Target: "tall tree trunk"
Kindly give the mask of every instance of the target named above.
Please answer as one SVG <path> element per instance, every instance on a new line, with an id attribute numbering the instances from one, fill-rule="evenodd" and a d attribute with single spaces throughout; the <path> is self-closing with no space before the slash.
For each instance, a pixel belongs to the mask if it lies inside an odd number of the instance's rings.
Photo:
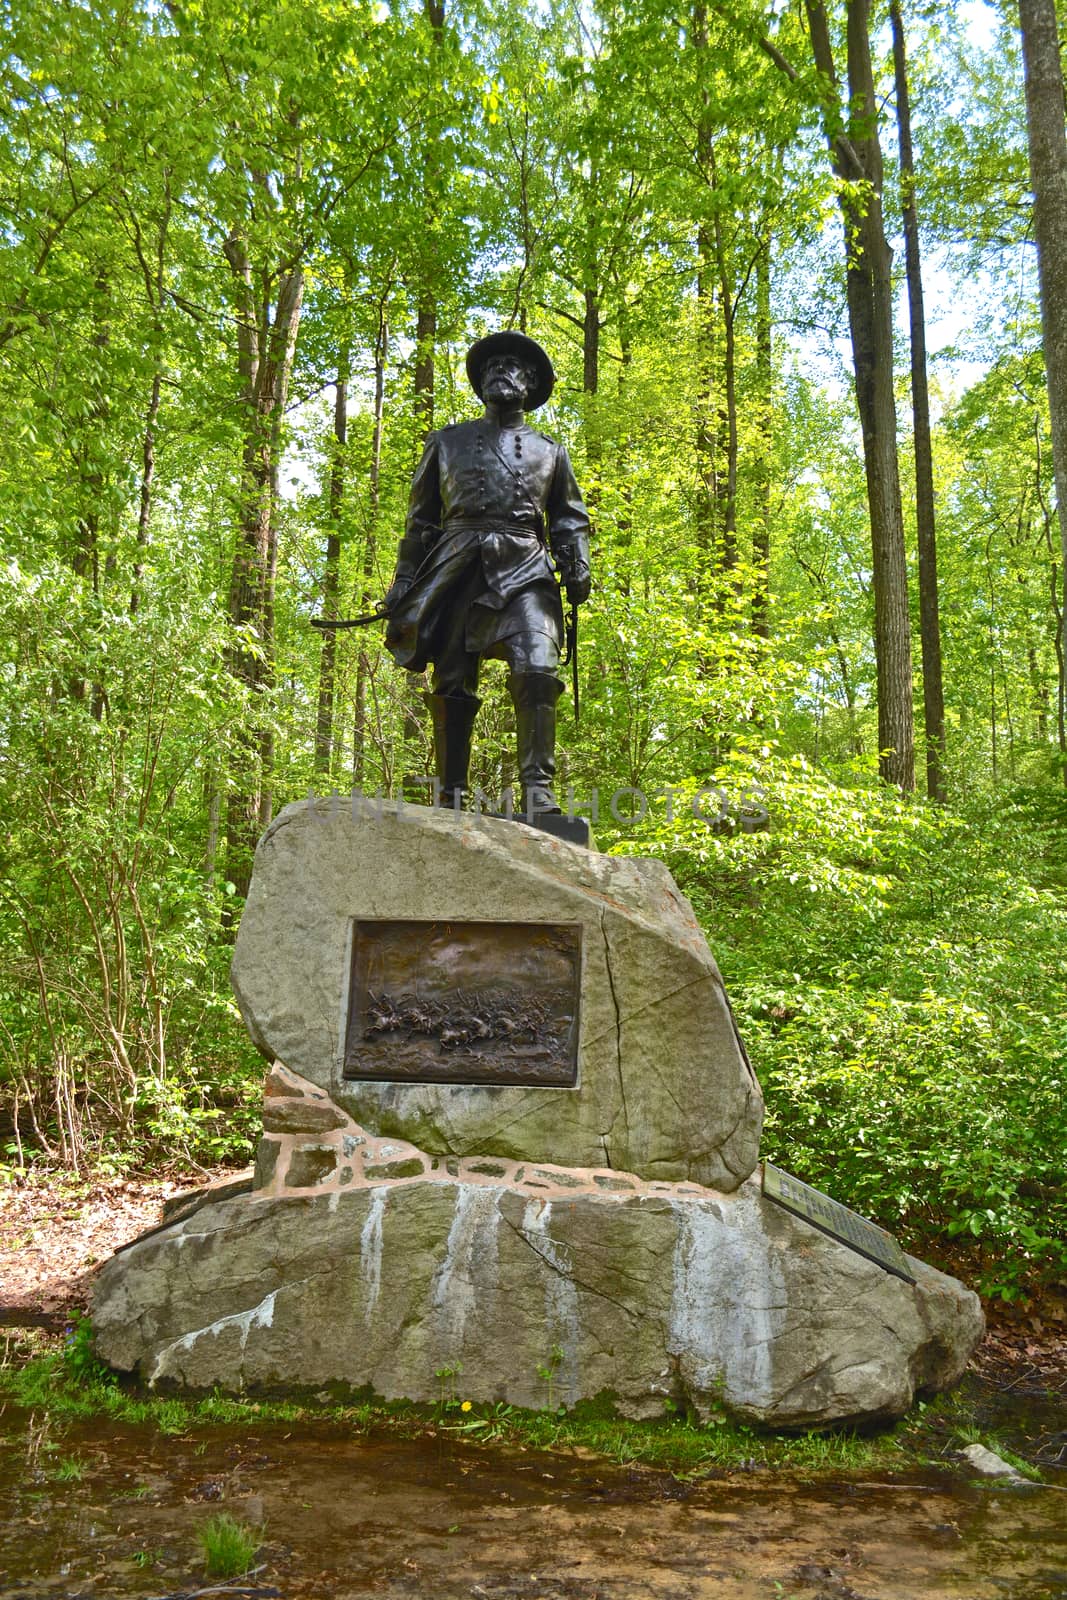
<path id="1" fill-rule="evenodd" d="M 1067 134 L 1065 130 L 1064 90 L 1055 0 L 1018 0 L 1022 36 L 1031 177 L 1034 194 L 1034 223 L 1037 246 L 1043 337 L 1050 410 L 1054 473 L 1061 547 L 1058 654 L 1061 665 L 1067 653 Z M 1067 763 L 1062 763 L 1063 782 L 1067 785 Z"/>
<path id="2" fill-rule="evenodd" d="M 437 330 L 436 257 L 425 249 L 421 260 L 418 292 L 414 381 L 414 411 L 421 445 L 434 425 L 435 403 L 435 361 Z M 423 703 L 424 675 L 407 673 L 401 700 L 404 753 L 401 780 L 405 798 L 417 802 L 426 796 L 410 779 L 425 769 L 426 740 L 423 729 L 425 710 Z M 432 129 L 423 149 L 423 178 L 424 233 L 427 240 L 434 239 L 440 211 L 440 171 L 435 138 Z M 423 14 L 431 29 L 432 47 L 437 53 L 443 49 L 446 0 L 423 0 Z"/>
<path id="3" fill-rule="evenodd" d="M 1042 517 L 1042 532 L 1049 560 L 1049 594 L 1054 648 L 1057 665 L 1057 698 L 1056 703 L 1057 737 L 1062 769 L 1067 773 L 1067 660 L 1065 656 L 1065 611 L 1061 581 L 1062 566 L 1057 562 L 1060 545 L 1053 532 L 1053 515 L 1043 490 L 1041 458 L 1041 434 L 1040 419 L 1035 416 L 1035 478 L 1036 494 Z"/>
<path id="4" fill-rule="evenodd" d="M 434 428 L 435 394 L 435 353 L 437 326 L 437 306 L 432 286 L 425 284 L 421 291 L 417 311 L 416 334 L 416 353 L 414 379 L 414 403 L 420 441 Z"/>
<path id="5" fill-rule="evenodd" d="M 323 597 L 323 616 L 328 619 L 336 619 L 340 584 L 341 528 L 345 479 L 345 453 L 347 442 L 347 407 L 351 354 L 349 341 L 346 334 L 339 355 L 335 394 L 333 443 L 329 482 L 329 532 L 327 537 Z M 326 778 L 330 774 L 334 741 L 335 695 L 337 638 L 335 630 L 323 631 L 320 660 L 315 748 L 315 771 Z"/>
<path id="6" fill-rule="evenodd" d="M 583 310 L 582 316 L 584 423 L 586 461 L 589 469 L 586 498 L 594 516 L 601 497 L 603 446 L 603 431 L 598 396 L 600 373 L 601 303 L 601 271 L 598 203 L 599 179 L 594 168 L 584 188 L 586 211 L 582 273 Z"/>
<path id="7" fill-rule="evenodd" d="M 738 450 L 735 331 L 736 308 L 725 240 L 720 206 L 716 200 L 714 219 L 714 234 L 719 293 L 719 302 L 723 331 L 723 386 L 719 409 L 720 459 L 725 458 L 725 473 L 719 473 L 716 488 L 716 498 L 719 510 L 718 529 L 721 569 L 727 575 L 737 567 L 737 533 L 736 526 Z M 712 179 L 715 179 L 714 150 L 710 154 Z"/>
<path id="8" fill-rule="evenodd" d="M 259 323 L 250 260 L 244 240 L 235 234 L 223 247 L 235 281 L 238 370 L 242 385 L 243 425 L 241 508 L 231 572 L 228 602 L 229 620 L 238 633 L 227 650 L 227 668 L 244 690 L 255 691 L 259 678 L 259 658 L 248 637 L 260 627 L 269 517 L 262 504 L 270 474 L 264 472 L 259 405 L 259 370 L 264 330 Z M 235 753 L 237 767 L 227 799 L 225 833 L 233 863 L 228 875 L 240 894 L 247 889 L 258 819 L 259 789 L 251 706 L 239 722 Z M 225 921 L 233 921 L 231 908 L 225 907 Z"/>
<path id="9" fill-rule="evenodd" d="M 695 446 L 698 487 L 695 520 L 697 543 L 704 556 L 704 578 L 708 576 L 717 563 L 717 442 L 715 300 L 712 229 L 701 224 L 697 240 L 698 267 L 696 289 L 696 381 L 696 413 Z"/>
<path id="10" fill-rule="evenodd" d="M 216 871 L 221 819 L 221 797 L 219 765 L 213 753 L 208 756 L 204 778 L 204 805 L 207 821 L 203 868 L 203 883 L 207 892 L 213 895 L 216 885 Z"/>
<path id="11" fill-rule="evenodd" d="M 771 463 L 773 382 L 770 295 L 771 239 L 768 232 L 757 262 L 756 309 L 756 374 L 758 398 L 758 445 L 755 476 L 757 515 L 753 531 L 753 552 L 755 572 L 752 611 L 753 632 L 762 639 L 770 638 L 769 609 L 770 597 L 771 509 Z"/>
<path id="12" fill-rule="evenodd" d="M 95 280 L 92 307 L 93 335 L 90 348 L 96 353 L 91 362 L 89 387 L 92 397 L 87 413 L 88 437 L 76 454 L 81 504 L 77 525 L 72 565 L 77 577 L 90 582 L 94 594 L 100 594 L 99 506 L 104 498 L 104 482 L 100 466 L 92 447 L 96 431 L 104 428 L 110 409 L 107 387 L 102 378 L 103 354 L 110 344 L 110 311 L 111 285 L 107 276 L 102 273 Z"/>
<path id="13" fill-rule="evenodd" d="M 1040 671 L 1037 649 L 1032 642 L 1027 647 L 1027 665 L 1031 694 L 1031 710 L 1034 717 L 1034 743 L 1043 749 L 1048 742 L 1049 689 Z"/>
<path id="14" fill-rule="evenodd" d="M 93 396 L 88 411 L 86 437 L 74 453 L 80 492 L 81 509 L 77 517 L 75 539 L 71 565 L 76 575 L 97 595 L 101 593 L 100 532 L 99 506 L 104 503 L 105 480 L 94 446 L 97 441 L 95 435 L 105 427 L 110 410 L 107 386 L 102 377 L 103 353 L 110 344 L 111 283 L 102 272 L 94 284 L 92 349 L 98 354 L 92 362 L 89 388 Z M 102 720 L 106 699 L 104 684 L 98 680 L 90 684 L 83 678 L 75 677 L 68 683 L 72 697 L 83 702 L 88 698 L 91 714 L 96 722 Z M 104 576 L 109 575 L 109 564 L 105 563 Z"/>
<path id="15" fill-rule="evenodd" d="M 134 617 L 139 609 L 146 551 L 149 543 L 153 485 L 155 473 L 155 432 L 161 400 L 161 374 L 158 364 L 152 382 L 142 441 L 142 468 L 140 485 L 137 533 L 137 553 L 133 569 L 129 605 L 129 616 Z"/>
<path id="16" fill-rule="evenodd" d="M 273 567 L 276 560 L 274 488 L 283 417 L 303 298 L 303 274 L 299 264 L 279 275 L 273 313 L 265 296 L 258 305 L 246 241 L 234 234 L 223 247 L 236 283 L 238 303 L 238 367 L 243 386 L 244 426 L 242 505 L 231 574 L 228 612 L 236 634 L 227 656 L 228 669 L 252 697 L 240 736 L 226 818 L 227 874 L 240 901 L 247 893 L 255 846 L 265 805 L 269 810 L 269 772 L 264 772 L 264 758 L 270 761 L 271 741 L 255 699 L 269 684 L 273 651 Z M 263 273 L 263 290 L 270 279 Z"/>
<path id="17" fill-rule="evenodd" d="M 423 438 L 434 426 L 435 382 L 435 356 L 438 310 L 434 284 L 435 258 L 430 247 L 424 246 L 420 265 L 416 309 L 414 395 L 415 410 L 420 433 Z M 434 240 L 438 220 L 440 171 L 436 139 L 432 128 L 424 144 L 422 165 L 423 173 L 424 236 L 426 241 Z M 444 42 L 445 0 L 423 0 L 423 14 L 430 28 L 433 50 L 440 51 Z"/>
<path id="18" fill-rule="evenodd" d="M 378 322 L 375 344 L 375 379 L 373 425 L 369 483 L 369 507 L 363 556 L 359 611 L 369 611 L 372 601 L 371 585 L 376 563 L 379 512 L 384 405 L 385 373 L 388 345 L 387 301 L 391 285 L 385 285 L 378 307 Z M 361 645 L 357 666 L 353 728 L 353 783 L 359 785 L 363 782 L 366 754 L 366 708 L 369 661 L 366 645 Z"/>
<path id="19" fill-rule="evenodd" d="M 414 803 L 424 801 L 426 797 L 420 786 L 410 780 L 424 771 L 426 765 L 424 754 L 426 743 L 423 731 L 425 708 L 423 703 L 424 675 L 417 673 L 407 673 L 401 698 L 402 714 L 402 731 L 404 750 L 401 781 L 404 798 Z M 431 338 L 427 345 L 419 344 L 420 355 L 416 362 L 414 378 L 414 411 L 421 424 L 420 428 L 421 442 L 432 428 L 435 403 L 435 379 L 434 346 Z M 425 306 L 432 303 L 432 291 L 427 289 L 418 313 L 418 337 L 420 341 L 430 324 L 424 317 Z M 436 312 L 431 325 L 436 328 Z"/>
<path id="20" fill-rule="evenodd" d="M 600 470 L 603 453 L 603 437 L 598 402 L 600 341 L 601 327 L 599 289 L 595 280 L 596 264 L 586 265 L 586 284 L 583 291 L 583 389 L 585 400 L 585 445 L 586 459 L 591 470 L 586 497 L 593 512 L 601 495 Z"/>
<path id="21" fill-rule="evenodd" d="M 630 595 L 632 586 L 633 498 L 631 463 L 633 451 L 633 435 L 627 422 L 619 441 L 616 469 L 621 490 L 622 506 L 617 517 L 616 532 L 620 561 L 618 580 L 620 592 L 626 596 Z M 630 312 L 624 284 L 619 291 L 619 326 L 620 360 L 617 384 L 617 400 L 619 416 L 628 418 L 628 387 L 632 374 L 633 354 Z"/>
<path id="22" fill-rule="evenodd" d="M 599 341 L 601 328 L 598 293 L 596 285 L 587 283 L 584 292 L 583 338 L 583 390 L 587 396 L 597 396 L 599 384 Z M 590 270 L 595 273 L 595 266 Z"/>
<path id="23" fill-rule="evenodd" d="M 523 249 L 523 259 L 517 277 L 509 325 L 513 326 L 517 323 L 520 331 L 525 332 L 527 327 L 527 289 L 538 251 L 539 239 L 531 214 L 530 193 L 531 166 L 530 155 L 530 110 L 526 105 L 523 109 L 523 127 L 521 147 L 515 150 L 519 165 L 518 182 L 518 208 Z"/>
<path id="24" fill-rule="evenodd" d="M 276 589 L 278 554 L 278 531 L 275 514 L 278 503 L 277 460 L 275 455 L 271 475 L 271 518 L 268 530 L 268 544 L 261 617 L 261 633 L 263 652 L 260 668 L 259 693 L 267 696 L 276 687 Z M 257 836 L 269 826 L 273 813 L 273 785 L 275 746 L 275 725 L 269 710 L 260 716 L 259 745 L 259 799 L 257 817 Z"/>
<path id="25" fill-rule="evenodd" d="M 717 561 L 716 540 L 716 409 L 715 396 L 716 356 L 716 324 L 715 289 L 717 274 L 713 225 L 705 218 L 697 228 L 696 326 L 696 414 L 695 447 L 698 482 L 695 527 L 698 547 L 703 557 L 702 579 L 706 580 Z M 692 18 L 692 46 L 696 54 L 696 73 L 701 86 L 694 155 L 699 172 L 704 176 L 710 190 L 713 159 L 714 120 L 705 80 L 709 50 L 705 0 L 695 0 Z"/>
<path id="26" fill-rule="evenodd" d="M 825 6 L 815 0 L 805 0 L 815 64 L 824 81 L 827 138 L 835 171 L 842 181 L 839 193 L 844 226 L 847 266 L 846 283 L 857 402 L 862 431 L 871 532 L 880 763 L 882 778 L 908 792 L 914 788 L 914 743 L 911 648 L 905 546 L 897 450 L 893 365 L 891 251 L 884 230 L 881 202 L 882 164 L 877 128 L 878 108 L 871 65 L 868 26 L 870 0 L 849 0 L 847 11 L 848 78 L 850 113 L 847 138 L 836 131 L 840 115 L 836 74 Z"/>
<path id="27" fill-rule="evenodd" d="M 927 792 L 931 800 L 944 802 L 944 700 L 939 612 L 935 507 L 924 308 L 904 32 L 900 0 L 891 0 L 890 11 L 892 27 L 910 330 L 911 379 L 915 468 L 921 652 L 923 671 L 924 729 L 926 752 Z"/>
<path id="28" fill-rule="evenodd" d="M 137 531 L 137 548 L 130 588 L 129 615 L 135 616 L 140 606 L 146 551 L 150 542 L 150 527 L 156 462 L 155 435 L 161 401 L 163 366 L 163 336 L 162 315 L 165 296 L 167 250 L 172 201 L 170 168 L 164 170 L 164 203 L 151 263 L 145 251 L 143 237 L 136 214 L 131 217 L 135 247 L 144 280 L 146 297 L 152 312 L 154 369 L 142 440 L 142 464 Z"/>

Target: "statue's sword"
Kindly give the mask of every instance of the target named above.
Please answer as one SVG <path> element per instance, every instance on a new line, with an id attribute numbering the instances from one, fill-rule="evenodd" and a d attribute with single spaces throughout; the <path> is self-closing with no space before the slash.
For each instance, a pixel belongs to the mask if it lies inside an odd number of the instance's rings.
<path id="1" fill-rule="evenodd" d="M 566 628 L 566 649 L 561 665 L 565 667 L 569 664 L 571 668 L 574 711 L 576 725 L 580 718 L 579 678 L 578 667 L 578 604 L 572 601 Z"/>
<path id="2" fill-rule="evenodd" d="M 331 619 L 318 617 L 310 619 L 311 626 L 317 629 L 334 631 L 360 627 L 386 620 L 390 613 L 385 609 L 383 601 L 379 603 L 373 612 L 350 619 Z"/>

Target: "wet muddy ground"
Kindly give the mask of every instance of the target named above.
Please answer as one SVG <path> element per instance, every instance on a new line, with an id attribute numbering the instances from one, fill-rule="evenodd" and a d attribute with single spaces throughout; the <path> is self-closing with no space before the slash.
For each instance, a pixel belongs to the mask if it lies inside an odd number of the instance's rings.
<path id="1" fill-rule="evenodd" d="M 1067 1600 L 1067 1487 L 1008 1488 L 967 1482 L 959 1470 L 923 1469 L 878 1481 L 847 1477 L 807 1482 L 756 1471 L 689 1483 L 662 1472 L 555 1454 L 474 1449 L 444 1437 L 353 1436 L 336 1422 L 268 1423 L 247 1428 L 197 1427 L 179 1437 L 104 1420 L 63 1425 L 10 1403 L 0 1403 L 0 1600 L 178 1596 L 204 1592 L 297 1600 L 430 1596 L 443 1600 L 787 1600 Z M 197 1528 L 221 1510 L 264 1530 L 253 1574 L 239 1584 L 206 1578 L 196 1542 Z"/>
<path id="2" fill-rule="evenodd" d="M 1000 1438 L 1048 1473 L 1055 1487 L 1032 1489 L 970 1483 L 957 1465 L 879 1479 L 873 1473 L 810 1481 L 760 1470 L 687 1483 L 663 1472 L 562 1455 L 460 1447 L 451 1436 L 353 1435 L 334 1422 L 193 1428 L 179 1437 L 112 1422 L 59 1423 L 0 1399 L 0 1600 L 161 1600 L 208 1592 L 240 1600 L 349 1600 L 353 1597 L 433 1596 L 445 1600 L 711 1600 L 1067 1600 L 1067 1321 L 1058 1302 L 1049 1321 L 990 1334 L 968 1379 L 971 1414 L 988 1443 Z M 53 1174 L 0 1192 L 0 1324 L 61 1326 L 72 1307 L 84 1304 L 90 1265 L 157 1220 L 161 1198 L 216 1173 L 64 1186 Z M 195 1533 L 222 1511 L 264 1530 L 253 1574 L 241 1583 L 206 1578 Z M 930 1427 L 930 1454 L 952 1442 Z"/>

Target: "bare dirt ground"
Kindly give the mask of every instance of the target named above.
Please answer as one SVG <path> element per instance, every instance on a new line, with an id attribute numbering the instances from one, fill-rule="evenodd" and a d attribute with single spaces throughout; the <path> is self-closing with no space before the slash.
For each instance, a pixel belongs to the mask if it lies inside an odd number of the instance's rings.
<path id="1" fill-rule="evenodd" d="M 21 1182 L 0 1186 L 0 1326 L 60 1326 L 73 1310 L 87 1307 L 93 1273 L 117 1249 L 160 1221 L 164 1202 L 173 1195 L 228 1174 L 229 1168 L 177 1170 L 157 1178 L 72 1180 L 37 1173 Z"/>

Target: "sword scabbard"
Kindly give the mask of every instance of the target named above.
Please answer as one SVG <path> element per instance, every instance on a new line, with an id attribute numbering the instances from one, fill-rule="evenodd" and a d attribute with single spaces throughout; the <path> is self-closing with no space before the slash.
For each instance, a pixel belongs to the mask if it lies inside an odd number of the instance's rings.
<path id="1" fill-rule="evenodd" d="M 310 625 L 321 631 L 336 631 L 367 626 L 374 623 L 387 620 L 389 614 L 384 611 L 376 611 L 356 618 L 345 619 L 311 618 Z"/>

